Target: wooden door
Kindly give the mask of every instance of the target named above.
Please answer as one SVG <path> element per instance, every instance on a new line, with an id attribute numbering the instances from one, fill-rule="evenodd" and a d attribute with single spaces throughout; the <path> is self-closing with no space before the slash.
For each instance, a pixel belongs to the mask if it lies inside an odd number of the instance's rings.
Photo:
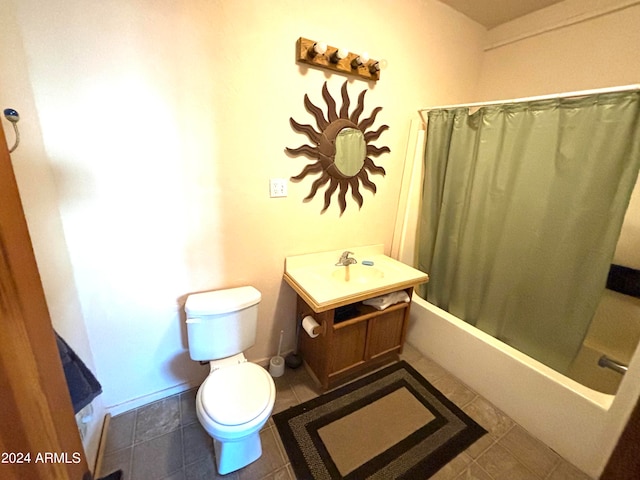
<path id="1" fill-rule="evenodd" d="M 637 402 L 629 421 L 624 430 L 599 480 L 637 480 L 640 476 L 640 402 Z"/>
<path id="2" fill-rule="evenodd" d="M 75 419 L 30 239 L 3 130 L 0 124 L 0 456 L 0 479 L 60 480 L 91 478 Z"/>

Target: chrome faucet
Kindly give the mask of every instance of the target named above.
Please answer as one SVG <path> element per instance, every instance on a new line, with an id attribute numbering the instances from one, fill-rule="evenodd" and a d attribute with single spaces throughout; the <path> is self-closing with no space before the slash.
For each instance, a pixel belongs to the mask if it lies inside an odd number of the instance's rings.
<path id="1" fill-rule="evenodd" d="M 346 266 L 357 263 L 357 261 L 355 258 L 349 257 L 349 255 L 353 255 L 353 252 L 348 251 L 344 251 L 341 255 L 339 261 L 334 265 L 339 266 Z"/>

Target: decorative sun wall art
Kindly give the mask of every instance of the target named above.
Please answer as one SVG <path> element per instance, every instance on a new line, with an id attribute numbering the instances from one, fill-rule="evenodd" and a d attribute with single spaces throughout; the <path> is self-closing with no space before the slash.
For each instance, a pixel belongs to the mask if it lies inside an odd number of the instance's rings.
<path id="1" fill-rule="evenodd" d="M 301 124 L 290 118 L 291 127 L 297 132 L 305 134 L 314 145 L 305 144 L 296 148 L 285 148 L 291 156 L 305 156 L 316 161 L 306 165 L 298 175 L 291 177 L 292 181 L 300 181 L 308 175 L 320 175 L 312 184 L 310 192 L 302 201 L 309 202 L 321 187 L 325 186 L 323 214 L 329 206 L 333 195 L 337 191 L 341 216 L 346 208 L 346 195 L 349 189 L 358 206 L 362 207 L 364 200 L 359 190 L 360 186 L 376 194 L 376 186 L 369 178 L 369 174 L 386 175 L 384 168 L 375 164 L 371 158 L 391 151 L 387 146 L 377 147 L 369 143 L 378 139 L 385 130 L 390 129 L 386 124 L 374 131 L 369 131 L 382 107 L 375 108 L 367 119 L 358 120 L 364 109 L 364 98 L 366 89 L 359 94 L 357 107 L 349 114 L 350 101 L 347 91 L 346 80 L 341 89 L 342 105 L 338 113 L 336 102 L 329 92 L 325 81 L 322 90 L 322 96 L 328 106 L 326 119 L 322 109 L 314 105 L 305 93 L 304 104 L 307 110 L 315 118 L 317 129 L 307 124 Z"/>

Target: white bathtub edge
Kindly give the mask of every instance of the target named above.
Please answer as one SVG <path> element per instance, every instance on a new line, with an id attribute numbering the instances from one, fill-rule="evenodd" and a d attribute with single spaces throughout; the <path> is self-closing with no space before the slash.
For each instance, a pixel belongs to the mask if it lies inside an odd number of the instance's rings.
<path id="1" fill-rule="evenodd" d="M 594 391 L 558 373 L 414 295 L 411 312 L 407 341 L 424 354 L 435 361 L 492 403 L 528 431 L 553 449 L 564 458 L 593 477 L 598 476 L 609 452 L 604 452 L 600 440 L 614 396 Z"/>

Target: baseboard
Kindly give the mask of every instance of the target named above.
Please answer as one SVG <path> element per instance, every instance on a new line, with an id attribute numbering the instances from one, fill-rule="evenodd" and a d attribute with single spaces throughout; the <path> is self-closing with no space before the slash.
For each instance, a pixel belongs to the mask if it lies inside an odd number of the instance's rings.
<path id="1" fill-rule="evenodd" d="M 194 383 L 187 382 L 158 391 L 115 405 L 107 407 L 107 411 L 111 416 L 115 416 L 161 399 L 167 397 L 184 392 L 199 385 Z"/>
<path id="2" fill-rule="evenodd" d="M 112 416 L 115 416 L 163 398 L 184 392 L 193 388 L 199 387 L 200 383 L 185 382 L 184 383 L 155 392 L 115 405 L 106 407 L 106 412 Z M 265 358 L 255 359 L 249 360 L 263 367 L 268 369 L 270 360 L 270 356 Z M 281 353 L 285 356 L 292 351 L 288 351 Z"/>
<path id="3" fill-rule="evenodd" d="M 107 434 L 110 424 L 111 416 L 108 412 L 104 418 L 103 424 L 102 428 L 95 462 L 93 472 L 95 477 L 101 473 L 102 465 L 102 461 L 106 444 L 107 438 Z"/>

